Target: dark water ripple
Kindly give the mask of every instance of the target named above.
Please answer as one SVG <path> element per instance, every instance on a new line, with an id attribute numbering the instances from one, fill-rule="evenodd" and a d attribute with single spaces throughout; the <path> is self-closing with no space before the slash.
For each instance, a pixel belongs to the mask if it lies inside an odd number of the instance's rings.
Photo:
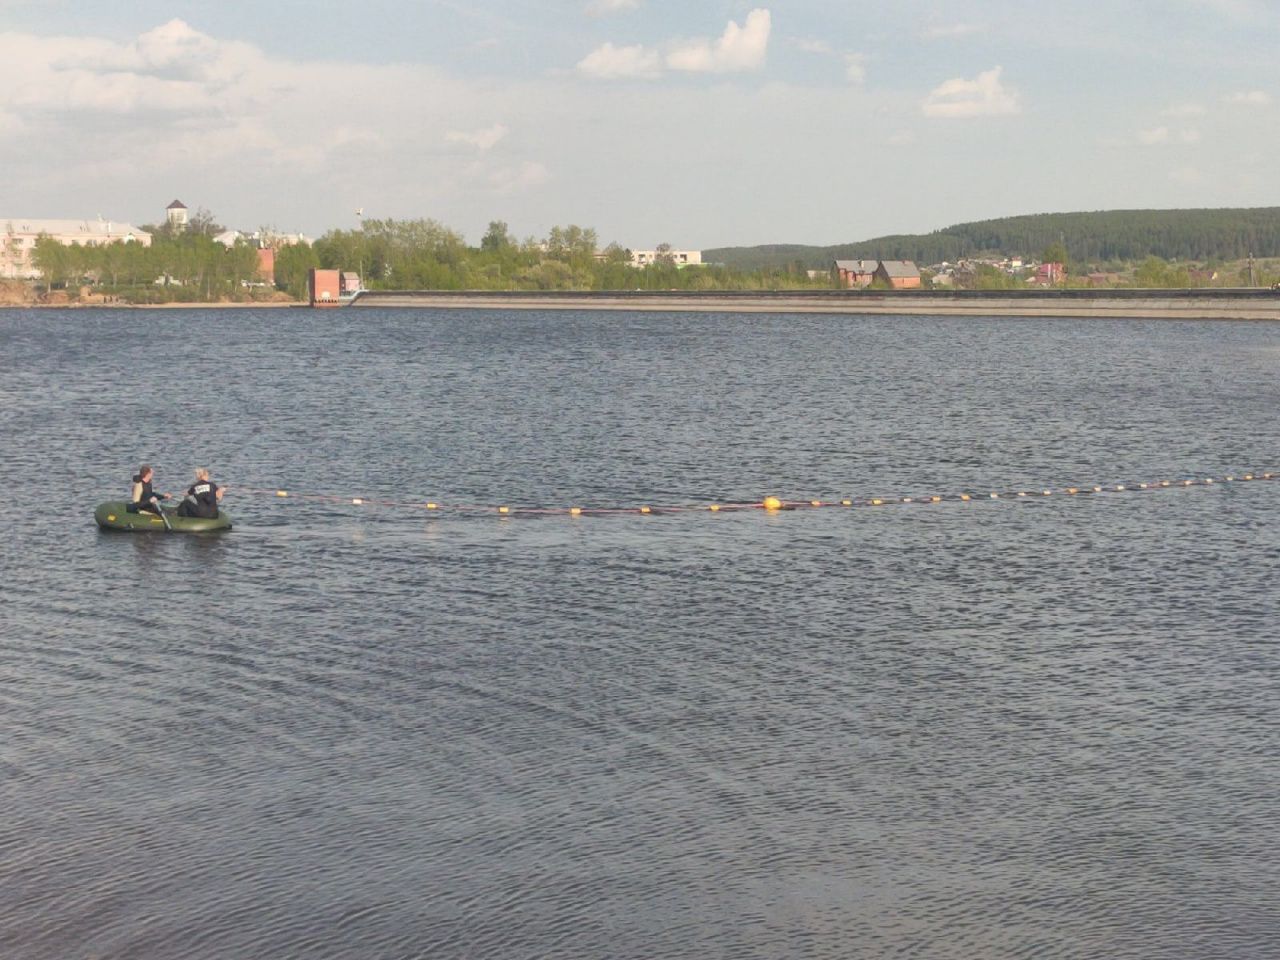
<path id="1" fill-rule="evenodd" d="M 1280 333 L 1274 325 L 749 316 L 81 311 L 0 314 L 0 514 L 9 534 L 0 544 L 0 958 L 581 958 L 585 957 L 1268 958 L 1280 955 L 1279 656 L 1280 484 L 1245 484 L 1058 499 L 856 511 L 499 521 L 423 516 L 234 497 L 237 531 L 216 539 L 100 535 L 88 521 L 93 502 L 120 495 L 135 460 L 156 462 L 162 487 L 179 488 L 196 462 L 230 482 L 439 501 L 549 505 L 927 494 L 1246 472 L 1279 467 Z M 201 350 L 177 352 L 182 327 L 200 329 Z"/>

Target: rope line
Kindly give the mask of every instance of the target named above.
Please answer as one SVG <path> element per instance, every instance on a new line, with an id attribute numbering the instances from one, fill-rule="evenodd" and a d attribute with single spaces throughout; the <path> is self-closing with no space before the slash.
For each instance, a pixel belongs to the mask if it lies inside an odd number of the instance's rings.
<path id="1" fill-rule="evenodd" d="M 686 513 L 712 513 L 762 510 L 768 513 L 793 510 L 840 509 L 1008 500 L 1021 501 L 1051 497 L 1148 492 L 1280 479 L 1275 472 L 1260 472 L 1235 475 L 1049 488 L 1033 488 L 918 496 L 846 497 L 835 499 L 793 500 L 770 496 L 756 502 L 723 502 L 605 506 L 538 507 L 502 504 L 496 505 L 439 502 L 428 500 L 405 500 L 299 492 L 278 488 L 235 486 L 235 492 L 267 496 L 280 500 L 296 500 L 344 505 L 401 508 L 437 514 L 495 515 L 501 517 L 663 515 Z"/>

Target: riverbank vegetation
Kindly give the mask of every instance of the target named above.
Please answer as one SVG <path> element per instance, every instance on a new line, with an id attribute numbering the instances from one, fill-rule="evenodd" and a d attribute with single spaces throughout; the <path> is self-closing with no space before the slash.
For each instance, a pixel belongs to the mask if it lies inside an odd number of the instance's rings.
<path id="1" fill-rule="evenodd" d="M 46 236 L 37 239 L 33 257 L 44 299 L 140 303 L 305 300 L 308 270 L 316 266 L 357 272 L 369 290 L 585 291 L 732 291 L 821 289 L 835 286 L 828 261 L 795 256 L 748 266 L 745 261 L 677 266 L 667 244 L 660 245 L 656 263 L 633 267 L 630 251 L 613 242 L 602 247 L 594 229 L 573 225 L 552 228 L 544 238 L 516 238 L 505 223 L 494 220 L 474 247 L 454 229 L 429 219 L 365 221 L 359 230 L 331 230 L 311 245 L 274 243 L 268 230 L 257 243 L 241 240 L 229 246 L 213 239 L 217 225 L 209 214 L 188 229 L 152 228 L 152 244 L 64 245 Z M 1065 263 L 1067 287 L 1157 287 L 1268 286 L 1280 279 L 1280 259 L 1229 259 L 1215 255 L 1199 261 L 1172 260 L 1150 252 L 1135 260 L 1090 260 L 1076 252 L 1091 248 L 1081 234 L 1062 231 L 1024 262 Z M 995 290 L 1026 288 L 1035 274 L 1027 266 L 1009 267 L 1010 260 L 973 258 L 948 267 L 948 287 Z M 1009 218 L 965 241 L 991 248 L 1022 251 L 1066 214 L 1044 218 Z M 924 267 L 941 248 L 894 246 L 887 241 L 838 249 L 875 259 L 909 253 Z M 1126 250 L 1145 249 L 1157 219 L 1113 214 L 1117 224 L 1128 223 L 1133 239 Z M 1280 216 L 1274 241 L 1265 228 L 1269 211 L 1244 211 L 1256 215 L 1258 249 L 1280 251 Z M 274 276 L 260 275 L 259 244 L 274 246 Z M 1171 248 L 1209 248 L 1178 233 L 1164 235 Z M 926 290 L 936 284 L 928 269 L 922 277 Z M 715 261 L 719 251 L 704 251 L 704 259 Z M 1219 246 L 1234 251 L 1240 244 L 1234 241 Z"/>
<path id="2" fill-rule="evenodd" d="M 958 224 L 925 234 L 895 235 L 831 246 L 774 245 L 704 249 L 705 258 L 748 269 L 798 261 L 813 269 L 836 259 L 884 258 L 913 260 L 923 265 L 986 257 L 1034 255 L 1054 244 L 1061 244 L 1078 265 L 1100 268 L 1130 266 L 1152 255 L 1167 261 L 1221 262 L 1280 256 L 1280 207 L 1183 210 L 1127 210 L 1029 215 Z"/>

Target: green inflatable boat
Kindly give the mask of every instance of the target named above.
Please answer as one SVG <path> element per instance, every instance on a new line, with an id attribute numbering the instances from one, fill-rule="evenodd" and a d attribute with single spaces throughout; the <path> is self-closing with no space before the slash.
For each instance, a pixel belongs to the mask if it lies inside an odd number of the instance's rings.
<path id="1" fill-rule="evenodd" d="M 219 510 L 219 515 L 215 518 L 182 517 L 177 515 L 176 509 L 162 508 L 168 522 L 152 513 L 144 512 L 131 513 L 127 509 L 129 505 L 125 500 L 101 503 L 95 510 L 94 516 L 96 524 L 103 530 L 147 532 L 166 532 L 169 528 L 178 533 L 201 533 L 231 530 L 232 521 L 225 511 Z"/>

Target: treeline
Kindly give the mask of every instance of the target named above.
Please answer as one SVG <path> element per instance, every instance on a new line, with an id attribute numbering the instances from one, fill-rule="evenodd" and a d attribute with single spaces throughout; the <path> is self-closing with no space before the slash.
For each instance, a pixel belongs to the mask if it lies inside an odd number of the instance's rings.
<path id="1" fill-rule="evenodd" d="M 100 245 L 67 245 L 46 236 L 37 238 L 32 257 L 43 278 L 40 283 L 48 289 L 63 287 L 71 289 L 87 285 L 100 292 L 120 294 L 133 302 L 213 301 L 251 298 L 253 290 L 261 290 L 257 249 L 243 242 L 229 248 L 200 232 L 175 233 L 157 230 L 150 246 L 123 241 Z"/>
<path id="2" fill-rule="evenodd" d="M 832 260 L 865 258 L 908 259 L 924 265 L 990 255 L 1035 255 L 1051 245 L 1061 243 L 1075 264 L 1101 265 L 1137 262 L 1152 255 L 1167 260 L 1221 261 L 1280 256 L 1280 207 L 1188 210 L 1129 210 L 1031 215 L 960 224 L 927 234 L 887 236 L 861 242 L 830 246 L 776 245 L 705 250 L 703 257 L 743 269 L 770 268 L 798 261 L 811 269 L 829 266 Z"/>
<path id="3" fill-rule="evenodd" d="M 813 280 L 795 264 L 747 270 L 714 265 L 680 268 L 663 255 L 670 245 L 658 247 L 658 262 L 643 268 L 631 267 L 631 252 L 614 243 L 601 249 L 595 230 L 574 225 L 553 228 L 545 238 L 514 238 L 505 222 L 493 221 L 477 246 L 469 246 L 461 234 L 433 220 L 368 220 L 357 230 L 332 230 L 308 247 L 289 247 L 276 252 L 276 285 L 299 298 L 305 296 L 307 269 L 314 267 L 357 271 L 368 289 L 415 290 L 664 290 L 785 289 L 831 286 L 827 276 Z"/>
<path id="4" fill-rule="evenodd" d="M 731 290 L 793 289 L 831 286 L 827 274 L 813 280 L 797 265 L 749 270 L 720 266 L 677 267 L 667 244 L 658 247 L 658 262 L 642 268 L 631 267 L 631 252 L 613 243 L 601 249 L 595 230 L 574 225 L 553 228 L 545 238 L 516 239 L 503 221 L 492 222 L 478 246 L 469 246 L 461 234 L 433 220 L 370 220 L 358 230 L 331 230 L 313 244 L 276 245 L 274 264 L 274 286 L 299 300 L 307 296 L 307 273 L 313 266 L 358 272 L 368 289 L 483 290 Z M 208 217 L 210 227 L 197 229 L 147 228 L 154 238 L 149 248 L 137 243 L 66 246 L 49 237 L 38 238 L 33 257 L 45 288 L 89 286 L 95 293 L 112 294 L 137 303 L 246 300 L 270 296 L 260 278 L 257 247 L 242 240 L 229 248 L 211 238 L 218 226 Z"/>

